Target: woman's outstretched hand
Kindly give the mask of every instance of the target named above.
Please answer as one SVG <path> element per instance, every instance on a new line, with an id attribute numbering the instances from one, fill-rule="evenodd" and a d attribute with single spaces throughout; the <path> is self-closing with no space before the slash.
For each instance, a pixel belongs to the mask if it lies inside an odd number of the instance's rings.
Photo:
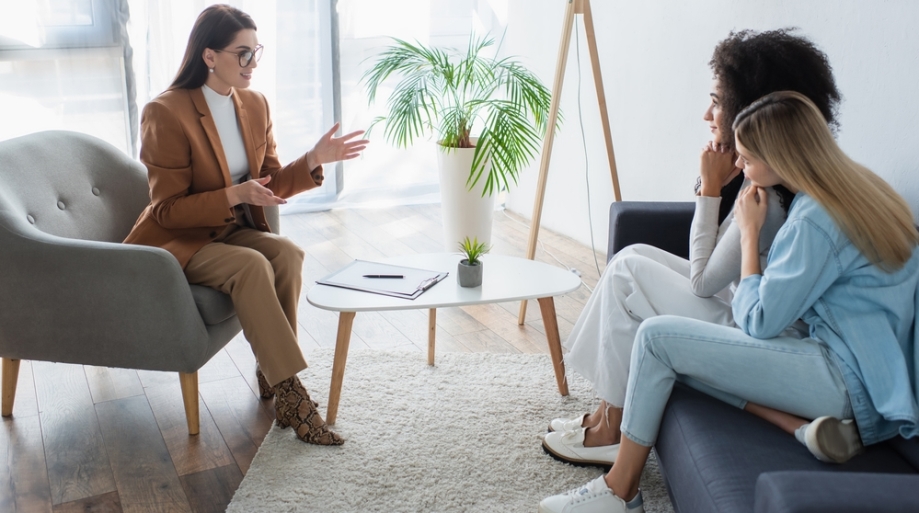
<path id="1" fill-rule="evenodd" d="M 261 206 L 268 206 L 285 204 L 286 200 L 278 196 L 275 196 L 273 192 L 265 186 L 270 182 L 272 176 L 266 176 L 261 178 L 248 180 L 240 184 L 232 186 L 226 189 L 229 202 L 231 207 L 244 203 Z"/>
<path id="2" fill-rule="evenodd" d="M 721 196 L 721 189 L 742 171 L 733 165 L 736 158 L 732 149 L 727 146 L 710 142 L 703 148 L 700 158 L 700 167 L 701 185 L 699 192 L 702 196 L 717 197 Z"/>
<path id="3" fill-rule="evenodd" d="M 313 148 L 307 154 L 307 159 L 310 169 L 314 169 L 323 164 L 356 158 L 366 147 L 369 141 L 365 139 L 353 140 L 356 137 L 364 133 L 364 131 L 360 130 L 349 133 L 337 138 L 334 135 L 340 127 L 340 123 L 336 123 L 327 133 L 323 135 Z"/>

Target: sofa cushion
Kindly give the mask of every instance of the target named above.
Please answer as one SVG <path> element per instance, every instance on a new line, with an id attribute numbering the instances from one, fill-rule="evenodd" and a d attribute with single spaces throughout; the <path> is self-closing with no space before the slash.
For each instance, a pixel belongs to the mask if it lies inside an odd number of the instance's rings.
<path id="1" fill-rule="evenodd" d="M 897 475 L 874 473 L 856 473 L 783 471 L 764 473 L 758 479 L 756 488 L 755 513 L 859 513 L 877 511 L 888 513 L 914 513 L 919 511 L 919 494 L 909 492 L 919 486 L 919 475 Z"/>
<path id="2" fill-rule="evenodd" d="M 888 442 L 899 454 L 915 468 L 919 471 L 919 437 L 909 439 L 905 439 L 901 437 L 896 437 Z"/>
<path id="3" fill-rule="evenodd" d="M 801 470 L 841 472 L 901 473 L 916 473 L 916 469 L 887 443 L 878 444 L 843 465 L 835 465 L 819 462 L 793 437 L 766 421 L 679 384 L 674 390 L 664 416 L 656 448 L 661 470 L 676 509 L 680 513 L 703 512 L 753 512 L 756 480 L 763 472 Z"/>
<path id="4" fill-rule="evenodd" d="M 695 207 L 694 202 L 665 202 L 619 201 L 611 204 L 610 210 L 607 262 L 620 250 L 630 245 L 639 243 L 648 244 L 687 259 L 689 255 L 689 233 Z"/>

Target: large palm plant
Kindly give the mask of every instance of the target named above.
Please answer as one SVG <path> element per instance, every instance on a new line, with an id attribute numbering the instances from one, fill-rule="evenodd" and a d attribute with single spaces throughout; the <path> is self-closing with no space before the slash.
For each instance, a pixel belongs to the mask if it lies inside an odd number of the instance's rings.
<path id="1" fill-rule="evenodd" d="M 367 85 L 369 101 L 373 102 L 381 84 L 394 74 L 402 77 L 388 101 L 388 115 L 376 118 L 372 126 L 383 122 L 385 139 L 398 147 L 408 147 L 419 137 L 432 132 L 437 135 L 439 143 L 449 151 L 454 148 L 475 148 L 472 166 L 466 184 L 470 190 L 478 182 L 490 161 L 491 165 L 482 195 L 492 194 L 498 188 L 509 188 L 509 179 L 516 184 L 519 172 L 538 153 L 540 139 L 545 133 L 551 98 L 550 92 L 537 77 L 518 62 L 509 58 L 497 59 L 480 55 L 484 49 L 494 44 L 494 39 L 471 37 L 466 53 L 429 47 L 393 38 L 394 44 L 386 48 L 361 78 Z M 475 145 L 472 139 L 473 130 L 480 130 Z"/>

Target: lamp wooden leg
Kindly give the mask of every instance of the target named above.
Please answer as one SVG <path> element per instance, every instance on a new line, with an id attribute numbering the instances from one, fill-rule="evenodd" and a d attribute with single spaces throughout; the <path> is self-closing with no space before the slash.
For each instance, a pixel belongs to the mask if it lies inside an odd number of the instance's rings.
<path id="1" fill-rule="evenodd" d="M 550 353 L 560 394 L 566 397 L 569 393 L 566 379 L 566 375 L 561 346 L 554 301 L 553 297 L 547 297 L 538 299 L 544 324 Z"/>
<path id="2" fill-rule="evenodd" d="M 2 358 L 2 417 L 10 417 L 12 414 L 17 384 L 20 365 L 20 360 L 16 359 Z"/>
<path id="3" fill-rule="evenodd" d="M 436 322 L 436 309 L 433 308 L 429 310 L 428 347 L 428 363 L 430 366 L 434 366 L 435 354 L 435 344 Z"/>
<path id="4" fill-rule="evenodd" d="M 197 372 L 193 373 L 181 373 L 180 371 L 179 375 L 188 427 L 189 435 L 199 435 L 199 411 L 198 388 L 198 379 Z"/>
<path id="5" fill-rule="evenodd" d="M 344 371 L 350 342 L 350 338 L 355 312 L 340 312 L 335 353 L 334 353 L 331 384 L 329 396 L 329 401 L 326 419 L 327 424 L 334 424 L 337 416 L 337 411 L 340 399 Z"/>

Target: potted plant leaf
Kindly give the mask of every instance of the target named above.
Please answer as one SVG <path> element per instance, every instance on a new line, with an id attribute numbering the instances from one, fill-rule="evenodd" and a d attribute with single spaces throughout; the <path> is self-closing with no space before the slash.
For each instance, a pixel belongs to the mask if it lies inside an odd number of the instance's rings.
<path id="1" fill-rule="evenodd" d="M 382 51 L 361 79 L 367 86 L 369 102 L 373 103 L 382 84 L 392 76 L 400 78 L 387 102 L 388 114 L 375 119 L 370 128 L 382 122 L 386 140 L 398 147 L 409 147 L 416 138 L 434 134 L 437 141 L 445 248 L 467 237 L 490 243 L 495 193 L 517 183 L 519 173 L 539 151 L 541 139 L 545 133 L 551 98 L 550 90 L 532 73 L 512 58 L 494 58 L 483 55 L 485 50 L 494 44 L 494 39 L 471 36 L 466 52 L 429 47 L 393 38 L 393 44 Z"/>
<path id="2" fill-rule="evenodd" d="M 483 275 L 483 265 L 480 257 L 490 251 L 490 246 L 483 242 L 479 242 L 477 238 L 470 240 L 467 236 L 459 245 L 460 250 L 464 258 L 458 263 L 457 276 L 460 287 L 476 287 L 481 286 Z"/>

